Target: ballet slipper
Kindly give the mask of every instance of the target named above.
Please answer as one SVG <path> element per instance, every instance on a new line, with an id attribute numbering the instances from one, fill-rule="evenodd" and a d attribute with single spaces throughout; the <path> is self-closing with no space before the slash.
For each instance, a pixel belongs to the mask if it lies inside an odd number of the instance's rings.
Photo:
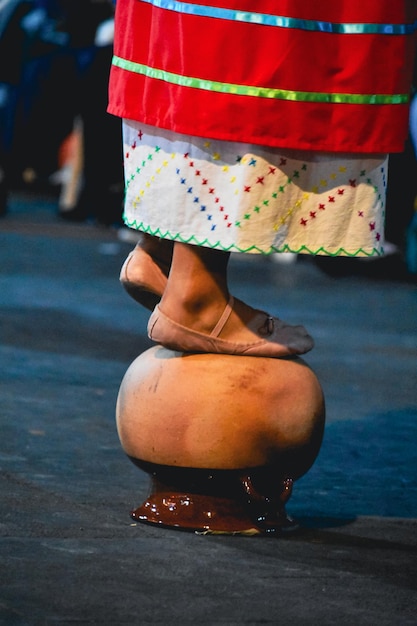
<path id="1" fill-rule="evenodd" d="M 121 269 L 120 276 L 120 282 L 130 296 L 142 305 L 152 311 L 160 300 L 167 284 L 167 278 L 169 271 L 169 263 L 161 260 L 157 260 L 139 246 L 136 246 L 126 259 Z"/>
<path id="2" fill-rule="evenodd" d="M 232 295 L 220 319 L 210 334 L 205 334 L 183 326 L 169 318 L 156 306 L 148 322 L 148 335 L 150 339 L 170 349 L 182 352 L 195 352 L 266 357 L 286 357 L 305 353 L 313 348 L 314 342 L 303 326 L 291 326 L 280 320 L 262 311 L 258 311 L 247 327 L 259 336 L 259 341 L 240 343 L 226 340 L 219 337 L 233 309 L 234 301 Z"/>

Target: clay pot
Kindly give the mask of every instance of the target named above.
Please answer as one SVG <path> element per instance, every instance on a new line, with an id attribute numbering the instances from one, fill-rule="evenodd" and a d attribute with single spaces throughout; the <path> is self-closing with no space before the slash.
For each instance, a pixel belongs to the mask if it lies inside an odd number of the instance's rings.
<path id="1" fill-rule="evenodd" d="M 304 361 L 298 358 L 277 359 L 209 354 L 182 354 L 157 346 L 141 354 L 129 367 L 120 386 L 116 410 L 117 429 L 123 449 L 132 461 L 152 477 L 149 498 L 130 515 L 140 521 L 206 532 L 233 532 L 252 534 L 278 531 L 293 525 L 285 512 L 285 502 L 291 494 L 292 482 L 307 472 L 316 458 L 321 445 L 325 418 L 323 393 L 317 378 Z"/>

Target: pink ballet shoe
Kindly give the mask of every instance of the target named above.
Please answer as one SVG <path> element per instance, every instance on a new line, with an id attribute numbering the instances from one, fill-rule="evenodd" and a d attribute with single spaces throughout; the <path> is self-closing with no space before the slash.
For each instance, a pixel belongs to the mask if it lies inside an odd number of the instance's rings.
<path id="1" fill-rule="evenodd" d="M 283 357 L 304 354 L 313 348 L 314 342 L 303 326 L 292 326 L 259 310 L 248 326 L 252 330 L 259 336 L 259 340 L 252 343 L 238 343 L 222 339 L 219 336 L 227 321 L 233 309 L 234 299 L 231 297 L 221 317 L 212 332 L 208 335 L 183 326 L 169 318 L 156 306 L 148 322 L 148 335 L 150 339 L 170 349 L 182 352 L 195 352 L 266 357 Z"/>
<path id="2" fill-rule="evenodd" d="M 147 252 L 137 245 L 126 259 L 121 269 L 120 276 L 120 282 L 130 296 L 142 305 L 152 311 L 160 300 L 166 286 L 169 269 L 169 263 L 160 260 L 156 260 Z"/>

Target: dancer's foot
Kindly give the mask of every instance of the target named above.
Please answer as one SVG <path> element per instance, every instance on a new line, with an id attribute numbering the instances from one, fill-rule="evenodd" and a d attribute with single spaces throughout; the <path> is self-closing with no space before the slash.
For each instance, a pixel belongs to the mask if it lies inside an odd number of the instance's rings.
<path id="1" fill-rule="evenodd" d="M 185 326 L 169 317 L 161 311 L 159 306 L 156 307 L 148 322 L 148 335 L 154 341 L 174 350 L 186 352 L 199 352 L 268 357 L 283 357 L 306 353 L 313 348 L 314 342 L 303 326 L 291 326 L 265 312 L 253 309 L 244 303 L 231 297 L 220 318 L 211 331 L 201 333 L 201 328 L 192 328 Z"/>
<path id="2" fill-rule="evenodd" d="M 120 282 L 129 295 L 141 304 L 150 310 L 153 310 L 160 300 L 166 286 L 169 272 L 172 253 L 172 246 L 171 242 L 162 242 L 159 251 L 151 250 L 142 239 L 127 257 L 121 269 L 120 276 Z"/>

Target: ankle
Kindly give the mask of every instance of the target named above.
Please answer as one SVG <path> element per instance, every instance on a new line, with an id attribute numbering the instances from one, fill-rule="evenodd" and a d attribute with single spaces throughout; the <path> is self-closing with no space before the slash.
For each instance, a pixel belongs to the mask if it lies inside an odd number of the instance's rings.
<path id="1" fill-rule="evenodd" d="M 209 332 L 216 323 L 227 304 L 229 296 L 222 293 L 214 294 L 211 292 L 197 294 L 193 293 L 187 294 L 183 292 L 179 295 L 176 293 L 174 298 L 167 289 L 161 301 L 160 307 L 163 313 L 182 324 L 199 330 Z"/>

